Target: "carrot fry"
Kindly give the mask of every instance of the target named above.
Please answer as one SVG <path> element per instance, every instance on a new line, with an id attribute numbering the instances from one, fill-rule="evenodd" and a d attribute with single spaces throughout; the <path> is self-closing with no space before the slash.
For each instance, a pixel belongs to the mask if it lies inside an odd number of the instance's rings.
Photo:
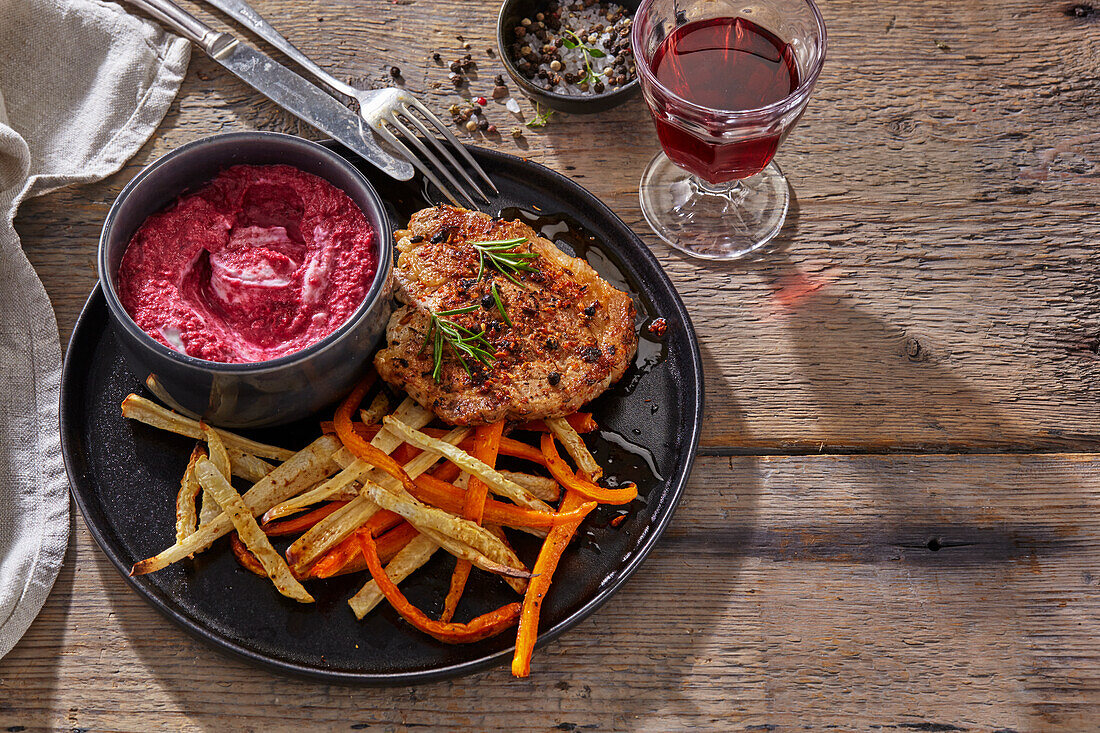
<path id="1" fill-rule="evenodd" d="M 306 572 L 309 577 L 329 577 L 340 572 L 347 572 L 343 568 L 360 553 L 359 546 L 353 535 L 349 536 L 333 547 Z M 404 521 L 400 515 L 386 510 L 379 510 L 362 526 L 361 530 L 371 532 L 372 536 L 378 536 L 400 524 Z"/>
<path id="2" fill-rule="evenodd" d="M 496 524 L 516 528 L 547 529 L 555 525 L 557 515 L 553 513 L 539 512 L 489 498 L 484 504 L 483 521 L 488 524 Z M 424 474 L 414 479 L 416 490 L 413 496 L 422 502 L 455 514 L 460 513 L 464 508 L 466 492 L 431 475 Z"/>
<path id="3" fill-rule="evenodd" d="M 578 492 L 567 490 L 565 497 L 562 501 L 561 512 L 575 511 L 579 516 L 575 521 L 558 526 L 551 530 L 542 547 L 534 567 L 534 575 L 529 583 L 524 599 L 520 617 L 514 656 L 511 669 L 514 677 L 527 677 L 530 673 L 530 663 L 538 631 L 538 621 L 542 603 L 550 587 L 553 575 L 561 556 L 585 516 L 598 505 L 594 502 L 585 503 Z"/>
<path id="4" fill-rule="evenodd" d="M 360 553 L 358 541 L 353 534 L 333 547 L 306 571 L 305 575 L 309 578 L 317 578 L 321 579 L 331 577 L 342 572 Z"/>
<path id="5" fill-rule="evenodd" d="M 432 477 L 452 485 L 461 473 L 460 467 L 455 464 L 448 461 L 443 464 L 430 474 Z"/>
<path id="6" fill-rule="evenodd" d="M 357 385 L 337 409 L 333 421 L 334 430 L 343 444 L 351 450 L 350 443 L 353 441 L 366 443 L 366 441 L 355 429 L 352 422 L 352 414 L 359 406 L 366 395 L 377 381 L 377 373 L 372 369 Z"/>
<path id="7" fill-rule="evenodd" d="M 256 557 L 245 545 L 236 531 L 230 533 L 231 547 L 233 553 L 239 564 L 247 570 L 261 577 L 268 578 L 267 574 L 260 562 Z"/>
<path id="8" fill-rule="evenodd" d="M 277 537 L 300 533 L 308 529 L 346 504 L 348 501 L 332 501 L 316 509 L 298 517 L 280 521 L 268 522 L 260 526 L 269 537 Z"/>
<path id="9" fill-rule="evenodd" d="M 321 579 L 364 570 L 366 566 L 363 558 L 358 540 L 353 534 L 344 540 L 330 551 L 308 571 L 307 577 Z M 419 534 L 417 530 L 395 514 L 399 525 L 384 533 L 373 531 L 373 535 L 380 535 L 377 540 L 377 549 L 382 562 L 387 563 L 414 538 Z M 359 531 L 368 531 L 369 527 L 365 525 Z"/>
<path id="10" fill-rule="evenodd" d="M 587 480 L 580 472 L 574 474 L 556 451 L 553 433 L 544 433 L 541 437 L 541 449 L 552 476 L 569 491 L 574 491 L 589 499 L 606 504 L 625 504 L 637 498 L 637 486 L 632 484 L 620 489 L 607 489 L 599 486 Z"/>
<path id="11" fill-rule="evenodd" d="M 386 532 L 392 529 L 404 521 L 400 515 L 388 510 L 382 509 L 376 513 L 363 525 L 362 529 L 370 531 L 373 537 L 377 537 Z"/>
<path id="12" fill-rule="evenodd" d="M 503 435 L 504 421 L 499 421 L 495 424 L 480 426 L 476 429 L 474 457 L 491 467 L 495 468 L 500 441 Z M 441 621 L 448 622 L 452 619 L 462 595 L 472 566 L 468 561 L 459 558 L 452 573 L 449 591 L 445 599 L 444 608 L 440 617 Z M 481 525 L 489 487 L 477 477 L 471 477 L 464 501 L 463 516 Z"/>
<path id="13" fill-rule="evenodd" d="M 398 464 L 404 465 L 421 453 L 421 450 L 412 446 L 407 443 L 402 443 L 397 449 L 390 454 Z"/>
<path id="14" fill-rule="evenodd" d="M 376 547 L 381 563 L 389 563 L 397 553 L 407 545 L 413 539 L 419 535 L 418 530 L 407 522 L 403 522 L 394 528 L 376 538 Z M 356 554 L 355 560 L 363 560 L 361 551 Z M 365 569 L 365 564 L 361 567 Z"/>
<path id="15" fill-rule="evenodd" d="M 599 427 L 593 417 L 592 413 L 580 412 L 576 412 L 566 417 L 567 422 L 579 433 L 588 433 L 593 432 Z M 515 427 L 518 430 L 540 432 L 548 432 L 550 429 L 543 420 L 536 420 L 517 424 Z"/>
<path id="16" fill-rule="evenodd" d="M 356 432 L 367 440 L 371 440 L 381 429 L 381 425 L 368 425 L 358 422 L 353 422 L 353 428 Z M 323 421 L 319 424 L 323 434 L 336 434 L 335 426 L 333 421 Z"/>
<path id="17" fill-rule="evenodd" d="M 514 439 L 506 438 L 502 438 L 500 448 L 500 454 L 528 460 L 545 466 L 545 459 L 537 448 L 526 444 Z"/>
<path id="18" fill-rule="evenodd" d="M 521 606 L 518 602 L 506 605 L 463 624 L 442 622 L 430 618 L 410 603 L 384 571 L 373 539 L 365 532 L 356 534 L 360 541 L 361 549 L 371 575 L 386 598 L 402 617 L 416 628 L 443 642 L 452 644 L 476 642 L 497 634 L 515 624 L 520 612 Z"/>

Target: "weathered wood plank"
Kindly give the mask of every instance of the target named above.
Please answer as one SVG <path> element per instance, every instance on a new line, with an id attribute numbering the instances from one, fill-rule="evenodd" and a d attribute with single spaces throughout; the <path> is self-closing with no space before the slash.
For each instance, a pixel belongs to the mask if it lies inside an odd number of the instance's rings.
<path id="1" fill-rule="evenodd" d="M 447 683 L 392 690 L 362 690 L 285 679 L 222 657 L 175 629 L 128 589 L 81 529 L 55 593 L 23 641 L 0 664 L 0 727 L 118 729 L 290 730 L 301 726 L 401 730 L 423 727 L 457 730 L 787 730 L 808 729 L 989 730 L 1082 730 L 1094 727 L 1100 698 L 1100 604 L 1097 544 L 1100 539 L 1100 455 L 1077 455 L 701 458 L 678 516 L 638 575 L 598 614 L 536 656 L 531 679 L 515 681 L 502 669 Z"/>
<path id="2" fill-rule="evenodd" d="M 657 144 L 640 99 L 595 118 L 557 116 L 545 129 L 510 138 L 511 114 L 491 102 L 488 115 L 507 134 L 473 141 L 528 156 L 569 174 L 606 201 L 649 242 L 686 299 L 702 338 L 709 396 L 704 446 L 738 452 L 1088 450 L 1100 447 L 1094 416 L 1100 367 L 1100 292 L 1087 264 L 1100 234 L 1100 133 L 1095 125 L 1100 38 L 1097 16 L 1071 17 L 1064 4 L 1022 0 L 1006 3 L 931 1 L 912 6 L 835 0 L 824 4 L 832 50 L 820 86 L 801 125 L 778 155 L 798 195 L 798 208 L 776 249 L 749 262 L 727 266 L 686 261 L 650 235 L 636 205 L 635 182 Z M 389 65 L 400 66 L 406 85 L 442 111 L 457 97 L 430 53 L 437 48 L 446 60 L 466 52 L 456 35 L 464 35 L 479 66 L 478 80 L 460 93 L 487 94 L 501 62 L 487 53 L 496 6 L 447 0 L 362 5 L 347 0 L 305 5 L 289 0 L 256 3 L 295 42 L 337 73 L 372 84 L 384 83 Z M 252 127 L 315 134 L 198 55 L 162 130 L 122 172 L 105 182 L 27 203 L 16 224 L 57 308 L 64 337 L 94 281 L 94 245 L 109 202 L 141 165 L 184 142 L 212 132 Z M 1044 43 L 1022 46 L 1040 27 Z"/>

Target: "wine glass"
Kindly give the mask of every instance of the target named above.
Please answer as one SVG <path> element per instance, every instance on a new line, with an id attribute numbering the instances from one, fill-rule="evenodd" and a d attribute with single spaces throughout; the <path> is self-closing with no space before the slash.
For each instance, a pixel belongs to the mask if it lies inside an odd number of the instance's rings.
<path id="1" fill-rule="evenodd" d="M 663 149 L 650 162 L 643 173 L 639 191 L 641 209 L 653 230 L 672 246 L 694 257 L 721 260 L 735 259 L 761 247 L 778 233 L 786 216 L 790 195 L 786 178 L 771 158 L 804 110 L 826 57 L 827 33 L 822 17 L 812 0 L 643 0 L 633 22 L 632 43 L 639 79 Z"/>

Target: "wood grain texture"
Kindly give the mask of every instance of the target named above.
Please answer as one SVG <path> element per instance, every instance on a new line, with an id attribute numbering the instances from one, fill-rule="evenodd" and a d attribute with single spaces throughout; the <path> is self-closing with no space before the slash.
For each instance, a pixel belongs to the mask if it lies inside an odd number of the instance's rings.
<path id="1" fill-rule="evenodd" d="M 702 457 L 675 523 L 634 580 L 594 617 L 536 656 L 531 680 L 513 681 L 504 669 L 437 685 L 379 692 L 286 680 L 220 656 L 173 628 L 126 587 L 76 519 L 75 545 L 48 605 L 19 646 L 0 663 L 0 728 L 118 730 L 428 729 L 609 731 L 724 730 L 1076 731 L 1100 728 L 1100 628 L 1097 503 L 1100 499 L 1100 431 L 1095 420 L 1100 359 L 1100 283 L 1092 265 L 1100 235 L 1100 4 L 1047 1 L 822 0 L 830 36 L 830 57 L 806 116 L 777 156 L 797 195 L 786 229 L 768 252 L 737 264 L 700 263 L 680 257 L 650 234 L 637 206 L 636 181 L 658 146 L 641 99 L 596 117 L 558 116 L 516 141 L 507 132 L 520 121 L 491 101 L 487 117 L 506 134 L 465 140 L 532 158 L 572 177 L 603 200 L 648 242 L 688 304 L 701 340 L 708 394 Z M 255 6 L 307 53 L 342 77 L 377 86 L 397 64 L 407 86 L 440 112 L 461 96 L 488 95 L 501 63 L 488 53 L 498 3 L 455 0 L 255 0 Z M 57 309 L 62 337 L 66 339 L 95 277 L 94 255 L 100 224 L 116 194 L 143 165 L 185 142 L 223 130 L 262 129 L 317 135 L 196 54 L 183 88 L 157 135 L 117 175 L 100 182 L 26 203 L 15 223 Z M 477 80 L 456 94 L 429 55 L 438 49 L 445 61 L 469 51 L 479 64 Z M 895 455 L 772 457 L 815 452 Z"/>
<path id="2" fill-rule="evenodd" d="M 1100 369 L 1100 291 L 1087 263 L 1100 231 L 1100 131 L 1095 122 L 1100 62 L 1100 22 L 1067 16 L 1064 4 L 1032 1 L 966 3 L 941 0 L 898 5 L 851 1 L 823 3 L 831 40 L 829 60 L 807 114 L 778 156 L 794 187 L 798 205 L 776 247 L 759 257 L 730 266 L 683 259 L 653 237 L 639 214 L 635 192 L 638 176 L 657 144 L 640 98 L 599 117 L 557 116 L 543 131 L 527 131 L 523 139 L 477 136 L 472 141 L 530 157 L 568 174 L 602 198 L 649 242 L 687 302 L 702 338 L 710 403 L 704 446 L 747 452 L 906 450 L 1090 450 L 1100 447 L 1093 415 Z M 496 3 L 447 0 L 371 4 L 368 12 L 350 0 L 311 4 L 272 0 L 256 3 L 295 42 L 336 72 L 365 83 L 383 84 L 390 63 L 400 66 L 406 85 L 442 111 L 458 97 L 429 53 L 438 48 L 445 61 L 465 51 L 455 35 L 463 33 L 479 66 L 478 77 L 462 94 L 487 94 L 501 62 L 487 54 Z M 92 255 L 101 221 L 116 193 L 143 164 L 184 142 L 214 132 L 250 127 L 316 135 L 197 53 L 183 89 L 161 131 L 122 172 L 105 182 L 28 203 L 17 223 L 59 311 L 62 331 L 67 333 L 94 278 Z M 513 116 L 493 101 L 488 118 L 507 132 Z M 1044 43 L 1019 43 L 1042 28 Z"/>
<path id="3" fill-rule="evenodd" d="M 172 626 L 128 588 L 80 528 L 76 548 L 42 617 L 0 665 L 0 728 L 287 730 L 306 727 L 403 731 L 427 726 L 450 730 L 599 731 L 867 729 L 1049 731 L 1094 729 L 1100 697 L 1100 655 L 1095 636 L 1100 607 L 1095 549 L 1100 538 L 1100 455 L 742 457 L 701 459 L 674 523 L 639 573 L 597 615 L 535 655 L 531 679 L 514 681 L 504 668 L 451 682 L 391 690 L 355 689 L 282 678 L 219 655 Z"/>

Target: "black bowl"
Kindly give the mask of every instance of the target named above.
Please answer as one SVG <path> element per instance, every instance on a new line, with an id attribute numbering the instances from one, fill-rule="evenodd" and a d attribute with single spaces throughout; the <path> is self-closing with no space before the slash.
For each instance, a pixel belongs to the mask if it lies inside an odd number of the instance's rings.
<path id="1" fill-rule="evenodd" d="M 318 411 L 350 390 L 381 337 L 392 310 L 393 231 L 377 192 L 361 173 L 343 157 L 314 142 L 289 135 L 264 132 L 243 132 L 212 136 L 189 143 L 165 155 L 141 171 L 121 192 L 106 217 L 99 246 L 99 278 L 127 366 L 163 401 L 181 411 L 224 427 L 263 427 L 289 423 Z M 373 227 L 378 245 L 378 267 L 365 300 L 347 321 L 333 333 L 302 350 L 276 359 L 256 363 L 232 364 L 202 360 L 168 348 L 144 332 L 127 313 L 118 298 L 116 284 L 119 265 L 131 237 L 147 217 L 234 164 L 287 164 L 321 177 L 349 195 Z"/>
<path id="2" fill-rule="evenodd" d="M 507 48 L 511 40 L 508 34 L 523 17 L 531 17 L 544 10 L 547 4 L 544 0 L 505 0 L 498 15 L 497 28 L 497 39 L 499 55 L 510 77 L 524 93 L 540 106 L 549 108 L 569 114 L 584 114 L 599 113 L 620 105 L 637 94 L 640 88 L 637 77 L 618 89 L 603 92 L 572 96 L 548 90 L 535 84 L 516 69 Z M 634 14 L 640 4 L 640 0 L 615 0 Z"/>

